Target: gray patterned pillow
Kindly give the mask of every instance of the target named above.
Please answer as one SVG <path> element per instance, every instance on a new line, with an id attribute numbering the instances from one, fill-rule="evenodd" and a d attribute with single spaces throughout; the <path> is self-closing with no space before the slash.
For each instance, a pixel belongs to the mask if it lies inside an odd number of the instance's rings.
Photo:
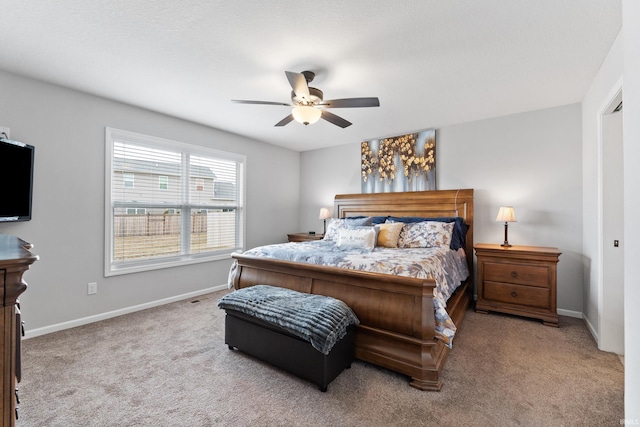
<path id="1" fill-rule="evenodd" d="M 373 218 L 371 217 L 356 217 L 358 218 L 347 217 L 346 219 L 345 217 L 346 225 L 347 227 L 351 228 L 365 226 L 373 226 L 372 222 Z"/>
<path id="2" fill-rule="evenodd" d="M 339 229 L 342 228 L 346 228 L 345 221 L 344 219 L 335 218 L 331 218 L 327 224 L 326 232 L 322 240 L 331 241 L 337 241 L 338 237 Z"/>

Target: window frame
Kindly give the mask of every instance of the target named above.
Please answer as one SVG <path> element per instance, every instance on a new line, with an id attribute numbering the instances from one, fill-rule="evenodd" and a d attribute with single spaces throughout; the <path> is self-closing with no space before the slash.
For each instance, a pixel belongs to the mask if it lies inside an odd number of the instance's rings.
<path id="1" fill-rule="evenodd" d="M 105 271 L 105 277 L 174 267 L 218 260 L 229 259 L 232 252 L 244 251 L 245 245 L 246 215 L 245 211 L 246 201 L 246 156 L 240 154 L 227 152 L 200 146 L 114 128 L 105 127 L 105 257 L 104 261 Z M 112 200 L 114 173 L 114 144 L 119 141 L 178 152 L 191 156 L 198 156 L 236 162 L 239 168 L 236 174 L 238 182 L 236 187 L 237 197 L 235 206 L 236 212 L 235 237 L 236 245 L 232 248 L 212 251 L 191 253 L 188 244 L 189 235 L 190 219 L 184 222 L 184 216 L 181 234 L 181 253 L 177 255 L 159 257 L 135 261 L 121 261 L 115 262 L 113 258 L 114 232 L 114 204 Z M 212 209 L 212 207 L 190 202 L 188 191 L 183 194 L 181 202 L 173 208 L 184 213 L 191 212 L 192 209 Z M 184 173 L 182 186 L 187 186 L 190 177 L 189 173 Z M 153 208 L 153 202 L 139 208 Z"/>

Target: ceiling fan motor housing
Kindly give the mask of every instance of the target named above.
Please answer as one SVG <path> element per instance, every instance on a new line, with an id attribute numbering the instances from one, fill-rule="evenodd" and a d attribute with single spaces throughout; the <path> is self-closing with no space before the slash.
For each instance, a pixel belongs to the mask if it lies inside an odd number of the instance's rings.
<path id="1" fill-rule="evenodd" d="M 312 87 L 308 87 L 310 98 L 308 99 L 297 97 L 294 91 L 291 92 L 291 98 L 293 103 L 297 105 L 317 105 L 323 101 L 323 92 L 319 89 Z"/>
<path id="2" fill-rule="evenodd" d="M 315 73 L 312 71 L 302 71 L 301 73 L 305 78 L 306 82 L 308 83 L 312 82 L 315 76 Z"/>

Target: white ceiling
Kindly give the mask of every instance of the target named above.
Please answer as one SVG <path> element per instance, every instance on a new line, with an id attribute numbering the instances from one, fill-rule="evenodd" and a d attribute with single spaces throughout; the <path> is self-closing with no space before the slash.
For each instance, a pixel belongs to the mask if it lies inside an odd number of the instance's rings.
<path id="1" fill-rule="evenodd" d="M 621 0 L 348 0 L 274 0 L 270 1 L 192 0 L 0 0 L 0 69 L 157 111 L 295 150 L 302 151 L 526 111 L 580 102 L 621 27 Z M 244 99 L 289 102 L 291 88 L 283 71 L 316 71 L 313 86 L 324 90 L 325 99 L 378 96 L 381 107 L 330 110 L 354 123 L 344 130 L 323 120 L 307 127 L 295 122 L 279 128 L 272 126 L 290 113 L 289 107 L 235 104 L 230 99 Z"/>

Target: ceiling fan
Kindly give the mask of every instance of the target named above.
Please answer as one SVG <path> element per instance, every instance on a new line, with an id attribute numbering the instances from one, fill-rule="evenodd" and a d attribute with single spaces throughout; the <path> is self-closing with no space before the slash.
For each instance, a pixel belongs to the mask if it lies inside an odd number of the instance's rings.
<path id="1" fill-rule="evenodd" d="M 247 104 L 274 105 L 292 106 L 292 113 L 274 125 L 277 126 L 283 126 L 294 120 L 305 125 L 313 124 L 321 118 L 329 122 L 342 128 L 349 127 L 352 123 L 326 110 L 326 108 L 351 108 L 376 107 L 380 106 L 378 97 L 349 98 L 328 100 L 323 100 L 323 92 L 319 89 L 307 85 L 314 80 L 315 73 L 311 71 L 304 71 L 300 73 L 285 71 L 288 80 L 292 88 L 290 104 L 278 102 L 245 100 L 232 100 L 232 102 Z"/>

